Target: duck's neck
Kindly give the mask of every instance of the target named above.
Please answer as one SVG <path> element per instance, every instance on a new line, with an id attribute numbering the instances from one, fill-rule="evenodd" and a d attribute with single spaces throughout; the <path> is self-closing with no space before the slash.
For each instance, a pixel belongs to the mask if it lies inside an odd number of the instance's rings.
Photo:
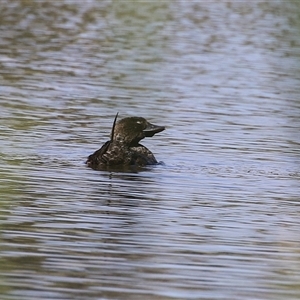
<path id="1" fill-rule="evenodd" d="M 117 134 L 113 140 L 113 143 L 116 143 L 122 146 L 130 147 L 134 147 L 139 145 L 140 139 L 133 140 L 131 141 L 127 141 L 127 140 L 123 138 L 125 137 L 121 137 L 118 135 Z"/>

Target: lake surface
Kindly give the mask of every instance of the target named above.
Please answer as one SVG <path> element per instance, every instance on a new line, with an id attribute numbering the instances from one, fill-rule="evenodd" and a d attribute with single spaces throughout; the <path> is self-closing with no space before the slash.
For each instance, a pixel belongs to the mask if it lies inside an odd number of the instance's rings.
<path id="1" fill-rule="evenodd" d="M 21 1 L 2 0 L 0 14 L 0 135 L 1 154 L 0 185 L 0 300 L 67 299 L 131 299 L 165 300 L 170 299 L 250 299 L 300 299 L 300 36 L 300 1 L 201 2 L 179 1 L 162 2 L 118 1 Z M 141 142 L 164 164 L 146 168 L 138 172 L 107 172 L 90 170 L 83 162 L 108 139 L 116 111 L 121 117 L 140 116 L 155 124 L 166 126 L 166 130 Z"/>

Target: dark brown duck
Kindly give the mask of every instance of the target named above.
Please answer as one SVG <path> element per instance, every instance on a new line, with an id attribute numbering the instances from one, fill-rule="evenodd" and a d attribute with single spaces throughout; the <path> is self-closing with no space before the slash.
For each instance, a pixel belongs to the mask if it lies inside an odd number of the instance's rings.
<path id="1" fill-rule="evenodd" d="M 111 133 L 111 139 L 104 144 L 101 148 L 89 156 L 86 162 L 88 166 L 94 169 L 107 169 L 107 167 L 130 166 L 142 167 L 148 165 L 153 165 L 158 163 L 152 152 L 144 146 L 138 143 L 145 137 L 151 137 L 157 133 L 164 131 L 165 127 L 152 124 L 142 117 L 128 117 L 116 122 L 118 114 L 117 114 L 114 121 Z"/>

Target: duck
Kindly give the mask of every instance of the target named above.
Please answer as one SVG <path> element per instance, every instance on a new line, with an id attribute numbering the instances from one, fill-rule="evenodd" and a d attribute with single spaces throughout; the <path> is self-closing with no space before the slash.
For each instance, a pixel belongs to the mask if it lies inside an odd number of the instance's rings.
<path id="1" fill-rule="evenodd" d="M 109 141 L 103 144 L 103 146 L 88 157 L 86 162 L 87 166 L 95 170 L 106 170 L 111 167 L 128 167 L 132 166 L 137 167 L 144 167 L 148 165 L 154 165 L 158 163 L 153 153 L 147 148 L 141 144 L 139 142 L 146 137 L 152 137 L 156 134 L 165 130 L 165 127 L 152 124 L 142 117 L 126 117 L 117 122 L 118 113 L 117 113 L 114 120 Z"/>

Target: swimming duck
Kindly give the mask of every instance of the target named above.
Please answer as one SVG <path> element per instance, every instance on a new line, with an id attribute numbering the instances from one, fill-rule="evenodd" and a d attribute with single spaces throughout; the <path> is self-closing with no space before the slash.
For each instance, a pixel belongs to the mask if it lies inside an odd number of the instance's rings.
<path id="1" fill-rule="evenodd" d="M 165 127 L 152 124 L 142 117 L 128 117 L 121 120 L 116 123 L 118 114 L 115 117 L 111 133 L 110 140 L 106 142 L 103 146 L 88 157 L 86 164 L 93 169 L 107 169 L 108 167 L 125 166 L 131 166 L 142 167 L 148 165 L 153 165 L 158 163 L 152 152 L 144 146 L 138 143 L 145 137 L 151 137 L 165 129 Z"/>

